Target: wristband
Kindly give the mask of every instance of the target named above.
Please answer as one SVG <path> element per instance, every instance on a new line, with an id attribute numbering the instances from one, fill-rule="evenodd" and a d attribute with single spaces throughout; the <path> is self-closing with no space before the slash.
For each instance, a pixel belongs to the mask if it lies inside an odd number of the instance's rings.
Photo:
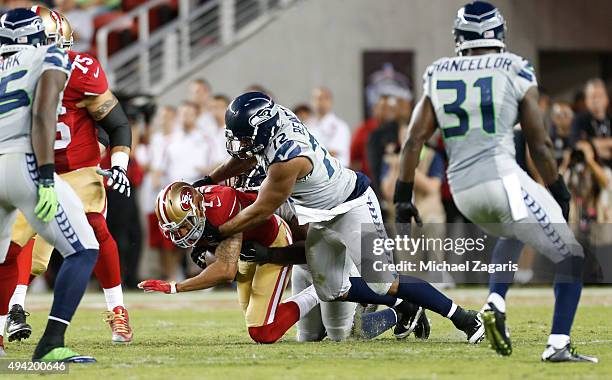
<path id="1" fill-rule="evenodd" d="M 39 175 L 41 182 L 50 182 L 52 183 L 54 179 L 55 165 L 52 163 L 48 164 L 45 164 L 38 167 Z"/>
<path id="2" fill-rule="evenodd" d="M 175 281 L 171 281 L 170 283 L 169 281 L 171 291 L 170 294 L 174 294 L 178 292 L 176 287 L 176 283 Z"/>
<path id="3" fill-rule="evenodd" d="M 111 158 L 111 167 L 119 166 L 120 167 L 126 171 L 127 171 L 128 166 L 129 162 L 129 156 L 126 152 L 118 151 L 120 152 L 116 152 L 112 153 Z"/>
<path id="4" fill-rule="evenodd" d="M 400 180 L 396 180 L 395 189 L 393 201 L 395 203 L 408 202 L 412 202 L 413 190 L 414 182 L 404 182 Z"/>

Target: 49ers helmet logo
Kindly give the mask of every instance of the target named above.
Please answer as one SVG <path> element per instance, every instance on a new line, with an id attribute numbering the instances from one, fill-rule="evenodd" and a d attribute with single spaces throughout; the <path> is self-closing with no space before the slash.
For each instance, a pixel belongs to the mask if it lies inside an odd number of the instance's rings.
<path id="1" fill-rule="evenodd" d="M 193 203 L 193 199 L 192 194 L 190 189 L 186 187 L 185 187 L 181 190 L 180 197 L 180 205 L 181 209 L 185 211 L 189 211 L 190 210 Z"/>

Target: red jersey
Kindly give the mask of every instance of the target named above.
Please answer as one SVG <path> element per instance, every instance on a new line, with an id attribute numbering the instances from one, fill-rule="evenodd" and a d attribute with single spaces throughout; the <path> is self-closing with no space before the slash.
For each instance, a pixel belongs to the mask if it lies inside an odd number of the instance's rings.
<path id="1" fill-rule="evenodd" d="M 248 206 L 254 202 L 257 197 L 257 193 L 246 193 L 227 186 L 213 185 L 197 188 L 204 196 L 205 215 L 207 219 L 212 225 L 217 227 L 225 223 L 238 214 L 240 210 Z M 252 229 L 243 232 L 243 240 L 250 240 L 255 241 L 265 246 L 270 246 L 274 241 L 278 235 L 281 218 L 273 214 L 266 222 Z"/>
<path id="2" fill-rule="evenodd" d="M 88 54 L 69 51 L 68 53 L 72 66 L 71 74 L 63 94 L 61 113 L 58 118 L 55 146 L 55 157 L 56 171 L 61 174 L 81 168 L 98 165 L 100 158 L 95 122 L 86 108 L 76 107 L 86 96 L 94 96 L 103 94 L 108 88 L 108 83 L 105 74 L 97 60 Z"/>

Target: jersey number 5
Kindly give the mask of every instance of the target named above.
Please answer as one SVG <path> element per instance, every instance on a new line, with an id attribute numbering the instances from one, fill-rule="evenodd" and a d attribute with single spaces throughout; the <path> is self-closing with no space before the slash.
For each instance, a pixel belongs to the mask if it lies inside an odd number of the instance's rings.
<path id="1" fill-rule="evenodd" d="M 465 136 L 470 129 L 469 122 L 469 115 L 467 111 L 461 107 L 466 99 L 467 86 L 463 80 L 441 80 L 437 82 L 436 89 L 441 90 L 454 90 L 456 93 L 455 101 L 444 105 L 443 108 L 445 113 L 455 115 L 459 121 L 459 125 L 455 126 L 441 126 L 444 138 L 452 138 Z M 495 134 L 495 119 L 492 88 L 492 77 L 483 77 L 476 80 L 472 87 L 480 89 L 480 108 L 482 120 L 482 128 L 487 134 Z"/>
<path id="2" fill-rule="evenodd" d="M 9 82 L 20 79 L 26 75 L 27 71 L 22 69 L 21 71 L 15 72 L 5 77 L 0 80 L 0 115 L 7 113 L 21 107 L 28 106 L 30 103 L 30 99 L 27 92 L 21 89 L 7 92 L 7 89 Z"/>

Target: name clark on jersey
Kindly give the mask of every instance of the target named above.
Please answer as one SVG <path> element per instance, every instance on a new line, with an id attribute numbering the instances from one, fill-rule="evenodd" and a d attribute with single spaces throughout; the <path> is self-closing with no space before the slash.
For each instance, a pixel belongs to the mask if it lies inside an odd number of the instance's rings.
<path id="1" fill-rule="evenodd" d="M 449 263 L 445 261 L 419 261 L 418 263 L 409 261 L 400 261 L 397 263 L 384 263 L 381 261 L 375 261 L 373 264 L 373 270 L 377 272 L 385 272 L 389 271 L 394 272 L 478 272 L 486 272 L 490 274 L 498 272 L 516 272 L 518 269 L 518 264 L 511 261 L 501 264 L 490 264 L 477 260 L 470 260 L 463 263 Z"/>

